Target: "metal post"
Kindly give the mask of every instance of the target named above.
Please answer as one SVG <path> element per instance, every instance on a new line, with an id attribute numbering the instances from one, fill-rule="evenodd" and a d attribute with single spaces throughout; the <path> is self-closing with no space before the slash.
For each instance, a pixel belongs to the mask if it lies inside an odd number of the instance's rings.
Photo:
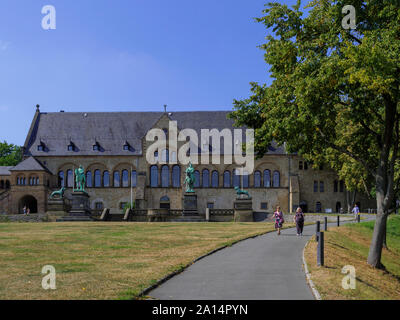
<path id="1" fill-rule="evenodd" d="M 319 219 L 316 223 L 316 241 L 318 241 L 318 235 L 320 231 L 320 222 Z"/>
<path id="2" fill-rule="evenodd" d="M 337 225 L 339 228 L 340 224 L 340 217 L 338 214 L 337 219 Z"/>
<path id="3" fill-rule="evenodd" d="M 324 217 L 324 231 L 327 231 L 328 227 L 328 218 L 326 217 Z"/>
<path id="4" fill-rule="evenodd" d="M 357 214 L 357 222 L 360 223 L 360 216 L 361 215 Z"/>
<path id="5" fill-rule="evenodd" d="M 319 239 L 317 249 L 317 265 L 319 266 L 323 266 L 324 264 L 324 232 L 319 232 Z"/>

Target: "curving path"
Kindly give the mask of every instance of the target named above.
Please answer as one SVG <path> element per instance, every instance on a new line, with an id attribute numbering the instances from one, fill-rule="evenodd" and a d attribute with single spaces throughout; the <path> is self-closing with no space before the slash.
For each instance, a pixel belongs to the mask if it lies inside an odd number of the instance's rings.
<path id="1" fill-rule="evenodd" d="M 232 246 L 219 251 L 198 261 L 182 272 L 150 292 L 148 295 L 157 299 L 167 300 L 171 299 L 180 300 L 292 300 L 310 300 L 314 298 L 306 281 L 305 274 L 302 267 L 302 253 L 305 245 L 315 232 L 315 225 L 305 226 L 302 238 L 297 236 L 295 228 L 283 230 L 279 236 L 274 232 L 240 242 Z M 330 223 L 329 227 L 335 226 L 335 223 Z M 321 222 L 321 231 L 323 226 Z"/>

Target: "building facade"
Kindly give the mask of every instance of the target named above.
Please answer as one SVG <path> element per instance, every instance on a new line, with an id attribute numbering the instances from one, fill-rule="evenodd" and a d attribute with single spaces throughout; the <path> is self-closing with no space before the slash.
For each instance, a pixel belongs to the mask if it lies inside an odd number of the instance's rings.
<path id="1" fill-rule="evenodd" d="M 171 121 L 176 121 L 179 132 L 189 128 L 201 136 L 200 129 L 234 130 L 233 121 L 227 118 L 229 112 L 223 111 L 191 112 L 121 112 L 97 113 L 41 112 L 38 105 L 23 148 L 23 161 L 15 167 L 0 167 L 0 213 L 14 214 L 23 212 L 23 206 L 29 207 L 31 212 L 45 213 L 48 209 L 47 203 L 50 193 L 65 186 L 67 198 L 74 184 L 74 170 L 82 164 L 86 173 L 86 189 L 90 196 L 92 211 L 100 211 L 104 208 L 109 208 L 111 212 L 120 213 L 124 205 L 134 199 L 137 208 L 144 209 L 166 208 L 180 210 L 185 189 L 184 182 L 186 165 L 178 164 L 176 152 L 171 152 L 168 139 L 164 149 L 154 153 L 154 157 L 159 160 L 157 164 L 150 164 L 146 157 L 146 153 L 154 142 L 145 140 L 147 133 L 153 129 L 160 129 L 168 135 Z M 279 204 L 284 212 L 292 212 L 299 205 L 307 212 L 337 212 L 347 207 L 345 187 L 334 172 L 325 168 L 314 169 L 298 155 L 286 153 L 284 147 L 272 145 L 263 157 L 255 160 L 253 173 L 239 177 L 235 172 L 237 164 L 224 164 L 224 144 L 220 144 L 219 165 L 210 159 L 209 164 L 194 164 L 196 181 L 195 190 L 197 195 L 199 212 L 204 213 L 207 207 L 215 209 L 232 209 L 236 195 L 234 186 L 248 190 L 253 200 L 253 211 L 272 212 Z M 376 202 L 360 194 L 356 199 L 362 209 L 374 208 Z M 219 147 L 210 140 L 209 145 L 196 146 L 199 157 L 206 150 L 213 152 Z M 186 141 L 177 143 L 178 150 Z"/>

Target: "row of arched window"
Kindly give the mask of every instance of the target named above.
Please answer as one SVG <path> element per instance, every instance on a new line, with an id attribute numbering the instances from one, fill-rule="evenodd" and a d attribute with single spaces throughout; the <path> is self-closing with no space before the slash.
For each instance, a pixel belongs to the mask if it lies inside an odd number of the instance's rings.
<path id="1" fill-rule="evenodd" d="M 161 166 L 161 171 L 158 166 L 155 165 L 150 167 L 150 187 L 180 187 L 181 176 L 180 167 L 177 165 L 173 166 L 171 171 L 168 165 Z M 220 186 L 219 179 L 219 173 L 216 169 L 210 172 L 208 169 L 203 169 L 201 173 L 198 169 L 194 171 L 195 182 L 194 187 L 197 188 L 201 187 L 206 188 L 217 188 Z M 279 171 L 274 171 L 272 177 L 270 170 L 264 170 L 263 174 L 259 171 L 254 171 L 254 183 L 253 187 L 267 187 L 265 188 L 274 187 L 280 187 L 280 175 Z M 249 175 L 245 175 L 241 176 L 236 174 L 234 169 L 233 172 L 225 170 L 222 177 L 223 181 L 222 185 L 224 188 L 237 187 L 247 188 L 250 187 Z"/>
<path id="2" fill-rule="evenodd" d="M 28 181 L 27 180 L 25 177 L 17 177 L 17 185 L 27 185 L 27 181 L 30 186 L 34 186 L 39 185 L 39 178 L 37 177 L 30 177 Z"/>
<path id="3" fill-rule="evenodd" d="M 92 173 L 90 170 L 86 172 L 86 187 L 90 188 L 111 187 L 111 186 L 116 187 L 136 187 L 137 183 L 137 172 L 133 169 L 130 173 L 127 169 L 120 171 L 114 171 L 111 177 L 109 171 L 106 170 L 102 172 L 100 170 L 96 170 Z M 64 171 L 59 171 L 58 175 L 59 185 L 61 187 L 74 187 L 74 176 L 73 172 L 70 168 L 64 175 Z"/>

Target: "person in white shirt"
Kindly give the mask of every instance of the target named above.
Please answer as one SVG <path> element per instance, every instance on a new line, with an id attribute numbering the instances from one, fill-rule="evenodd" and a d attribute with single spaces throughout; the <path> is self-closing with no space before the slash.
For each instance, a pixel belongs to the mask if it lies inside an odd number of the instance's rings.
<path id="1" fill-rule="evenodd" d="M 355 220 L 357 220 L 357 217 L 360 213 L 359 206 L 358 208 L 357 204 L 355 204 L 353 210 L 352 208 L 352 212 L 354 215 Z"/>

